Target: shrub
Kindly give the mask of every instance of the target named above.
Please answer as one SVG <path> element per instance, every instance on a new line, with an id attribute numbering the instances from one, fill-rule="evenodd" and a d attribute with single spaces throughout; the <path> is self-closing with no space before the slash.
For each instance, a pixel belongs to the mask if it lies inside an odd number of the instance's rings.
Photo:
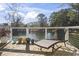
<path id="1" fill-rule="evenodd" d="M 4 29 L 6 28 L 0 28 L 0 38 L 4 36 L 7 36 L 10 32 L 11 31 Z"/>

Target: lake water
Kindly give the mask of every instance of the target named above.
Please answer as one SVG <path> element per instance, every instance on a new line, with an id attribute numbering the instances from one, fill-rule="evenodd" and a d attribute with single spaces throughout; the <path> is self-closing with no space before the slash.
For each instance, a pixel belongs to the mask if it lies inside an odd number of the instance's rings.
<path id="1" fill-rule="evenodd" d="M 29 38 L 34 39 L 35 41 L 42 40 L 42 39 L 45 39 L 45 33 L 42 32 L 40 33 L 38 31 L 37 33 L 34 33 L 34 32 L 29 33 Z M 13 36 L 12 39 L 15 43 L 18 39 L 18 37 L 22 35 L 22 36 L 26 36 L 24 35 L 26 32 L 25 33 L 20 33 L 18 36 Z M 47 39 L 54 39 L 54 33 L 49 33 L 49 32 L 47 33 Z M 23 35 L 22 34 L 23 34 Z"/>
<path id="2" fill-rule="evenodd" d="M 31 39 L 34 39 L 36 41 L 40 40 L 45 39 L 45 30 L 41 29 L 43 30 L 29 30 L 29 35 L 27 36 Z M 15 43 L 17 41 L 19 36 L 25 36 L 26 38 L 26 30 L 24 29 L 18 29 L 20 30 L 14 29 L 12 33 L 13 35 L 12 39 Z M 57 37 L 56 30 L 47 30 L 47 39 L 57 39 L 57 38 L 56 35 Z M 62 34 L 63 34 L 63 32 L 59 32 Z M 62 37 L 60 34 L 58 35 L 61 37 Z"/>

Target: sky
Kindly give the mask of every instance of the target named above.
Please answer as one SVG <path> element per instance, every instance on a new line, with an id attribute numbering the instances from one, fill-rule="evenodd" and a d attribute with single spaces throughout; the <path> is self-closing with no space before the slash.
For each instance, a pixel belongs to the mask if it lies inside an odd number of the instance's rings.
<path id="1" fill-rule="evenodd" d="M 36 18 L 36 17 L 39 13 L 43 13 L 44 14 L 49 18 L 50 14 L 53 12 L 59 11 L 61 9 L 65 9 L 69 7 L 68 4 L 54 3 L 16 3 L 17 7 L 18 11 L 18 15 L 19 13 L 24 19 L 21 21 L 26 24 L 27 23 L 38 21 Z M 0 23 L 2 23 L 11 22 L 6 20 L 5 19 L 6 15 L 7 17 L 7 13 L 12 13 L 12 9 L 11 11 L 10 8 L 7 6 L 10 6 L 10 3 L 5 4 L 7 3 L 0 3 Z M 16 6 L 14 7 L 12 8 L 16 8 Z"/>

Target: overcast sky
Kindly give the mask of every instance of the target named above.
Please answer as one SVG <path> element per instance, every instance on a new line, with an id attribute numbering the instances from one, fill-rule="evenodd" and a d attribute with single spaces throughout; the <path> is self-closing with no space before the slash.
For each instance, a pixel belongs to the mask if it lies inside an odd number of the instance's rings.
<path id="1" fill-rule="evenodd" d="M 64 9 L 70 7 L 66 4 L 61 4 L 57 3 L 59 4 L 55 3 L 18 3 L 19 7 L 18 5 L 18 13 L 25 18 L 24 19 L 23 21 L 21 22 L 26 23 L 37 21 L 37 19 L 35 19 L 38 14 L 41 13 L 45 14 L 48 18 L 49 17 L 51 13 L 57 11 L 61 9 Z M 10 4 L 6 4 L 0 3 L 0 23 L 4 23 L 7 22 L 4 18 L 4 16 L 8 13 L 6 12 L 11 12 L 11 10 L 8 10 L 10 9 L 6 6 Z"/>

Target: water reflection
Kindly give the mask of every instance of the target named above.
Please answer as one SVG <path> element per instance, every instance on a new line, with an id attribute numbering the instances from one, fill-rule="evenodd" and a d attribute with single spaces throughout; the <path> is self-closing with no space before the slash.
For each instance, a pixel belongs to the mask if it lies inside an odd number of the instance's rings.
<path id="1" fill-rule="evenodd" d="M 30 30 L 29 37 L 30 38 L 36 40 L 40 40 L 45 38 L 45 30 Z"/>
<path id="2" fill-rule="evenodd" d="M 42 40 L 42 39 L 45 39 L 45 30 L 43 29 L 42 30 L 40 29 L 40 30 L 31 29 L 29 30 L 29 38 L 34 39 L 36 42 L 37 40 Z M 21 30 L 17 30 L 17 31 L 16 30 L 13 30 L 14 33 L 13 33 L 13 41 L 16 42 L 18 39 L 19 36 L 26 36 L 26 31 L 21 29 Z M 56 38 L 55 31 L 52 30 L 51 29 L 47 31 L 47 39 L 55 39 Z M 19 31 L 17 32 L 17 31 Z M 16 34 L 16 33 L 18 33 Z M 16 33 L 15 32 L 16 32 Z M 18 34 L 18 35 L 17 35 Z"/>

